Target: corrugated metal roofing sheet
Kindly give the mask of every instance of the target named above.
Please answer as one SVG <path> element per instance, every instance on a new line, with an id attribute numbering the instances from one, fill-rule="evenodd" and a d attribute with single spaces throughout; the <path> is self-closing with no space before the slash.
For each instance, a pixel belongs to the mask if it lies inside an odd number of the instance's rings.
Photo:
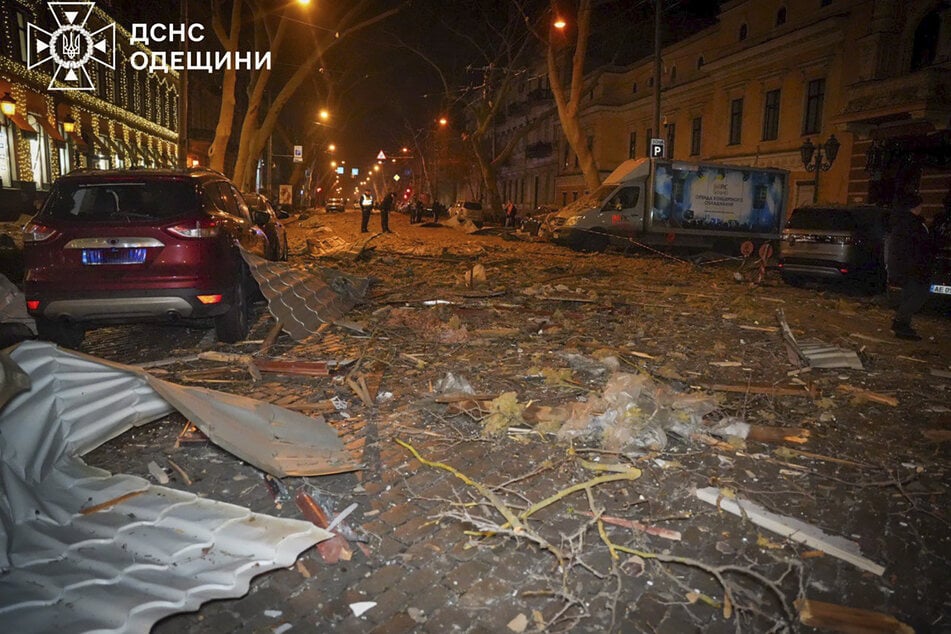
<path id="1" fill-rule="evenodd" d="M 363 298 L 369 285 L 369 279 L 346 275 L 338 271 L 322 270 L 323 278 L 290 267 L 284 263 L 268 261 L 242 250 L 243 255 L 269 305 L 269 309 L 275 319 L 283 323 L 284 330 L 294 339 L 300 341 L 314 332 L 321 324 L 334 322 L 339 319 Z"/>
<path id="2" fill-rule="evenodd" d="M 0 624 L 9 632 L 144 632 L 166 615 L 194 609 L 209 599 L 244 595 L 252 576 L 291 564 L 302 550 L 332 535 L 309 523 L 252 513 L 248 509 L 149 484 L 145 479 L 113 474 L 85 465 L 79 456 L 133 426 L 148 423 L 172 411 L 171 405 L 151 387 L 143 372 L 60 350 L 42 342 L 25 342 L 9 355 L 32 377 L 33 389 L 12 399 L 0 414 L 0 603 Z M 206 391 L 196 398 L 215 399 L 215 393 Z"/>

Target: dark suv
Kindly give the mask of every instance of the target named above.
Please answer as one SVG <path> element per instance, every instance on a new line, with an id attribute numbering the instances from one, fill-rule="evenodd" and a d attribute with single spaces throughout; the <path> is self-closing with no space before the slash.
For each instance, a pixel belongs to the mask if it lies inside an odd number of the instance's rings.
<path id="1" fill-rule="evenodd" d="M 818 278 L 828 280 L 854 280 L 860 282 L 866 289 L 877 292 L 884 291 L 886 278 L 884 252 L 889 210 L 882 207 L 863 205 L 828 205 L 796 208 L 791 214 L 783 231 L 779 252 L 779 267 L 783 280 L 795 286 L 807 278 Z"/>
<path id="2" fill-rule="evenodd" d="M 39 335 L 69 347 L 79 347 L 87 327 L 99 324 L 213 318 L 218 339 L 225 342 L 239 341 L 248 331 L 248 296 L 257 288 L 240 253 L 241 247 L 264 258 L 267 241 L 261 229 L 253 223 L 247 205 L 234 185 L 220 173 L 202 169 L 185 171 L 133 169 L 129 170 L 77 170 L 57 180 L 43 208 L 24 228 L 24 291 L 29 312 L 35 318 Z"/>

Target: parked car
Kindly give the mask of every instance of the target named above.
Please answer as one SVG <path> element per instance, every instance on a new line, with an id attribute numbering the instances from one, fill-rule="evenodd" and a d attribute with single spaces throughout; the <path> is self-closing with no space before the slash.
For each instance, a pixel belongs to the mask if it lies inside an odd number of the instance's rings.
<path id="1" fill-rule="evenodd" d="M 258 289 L 240 253 L 240 247 L 264 258 L 267 241 L 264 231 L 253 223 L 249 208 L 235 186 L 220 173 L 205 169 L 185 170 L 132 169 L 128 170 L 79 170 L 57 179 L 42 210 L 24 228 L 24 292 L 29 313 L 35 319 L 39 335 L 68 347 L 78 347 L 87 329 L 101 324 L 213 318 L 218 340 L 236 342 L 247 335 L 249 296 Z"/>
<path id="2" fill-rule="evenodd" d="M 325 210 L 327 213 L 340 212 L 344 212 L 346 209 L 346 202 L 344 198 L 328 198 L 325 205 Z"/>
<path id="3" fill-rule="evenodd" d="M 482 203 L 473 201 L 458 201 L 449 207 L 448 212 L 449 217 L 457 216 L 461 219 L 466 219 L 478 224 L 484 222 L 485 216 Z"/>
<path id="4" fill-rule="evenodd" d="M 934 234 L 936 251 L 934 268 L 930 290 L 933 298 L 951 302 L 951 218 L 948 217 L 947 212 L 943 212 L 940 216 L 936 218 L 932 229 Z"/>
<path id="5" fill-rule="evenodd" d="M 778 266 L 784 281 L 792 285 L 798 285 L 808 278 L 831 280 L 854 280 L 877 292 L 884 291 L 886 286 L 885 245 L 889 209 L 875 206 L 846 206 L 829 205 L 802 207 L 794 210 L 785 224 L 780 245 Z"/>
<path id="6" fill-rule="evenodd" d="M 244 193 L 243 196 L 251 212 L 252 219 L 264 232 L 268 242 L 266 250 L 267 259 L 286 261 L 288 256 L 288 247 L 286 231 L 279 219 L 282 214 L 285 219 L 290 216 L 285 212 L 277 213 L 266 197 L 258 193 Z"/>

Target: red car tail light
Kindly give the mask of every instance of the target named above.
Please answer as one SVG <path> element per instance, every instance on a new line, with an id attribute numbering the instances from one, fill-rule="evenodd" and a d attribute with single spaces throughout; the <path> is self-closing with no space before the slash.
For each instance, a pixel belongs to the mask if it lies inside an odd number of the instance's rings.
<path id="1" fill-rule="evenodd" d="M 201 303 L 206 305 L 213 304 L 221 303 L 223 299 L 223 295 L 219 294 L 212 294 L 208 295 L 198 295 L 197 298 Z"/>
<path id="2" fill-rule="evenodd" d="M 165 230 L 178 237 L 194 239 L 209 238 L 217 236 L 219 232 L 219 227 L 217 221 L 211 218 L 204 218 L 199 220 L 180 223 L 169 227 Z"/>
<path id="3" fill-rule="evenodd" d="M 27 308 L 31 311 L 35 311 L 39 309 L 40 305 L 40 300 L 27 300 L 26 303 Z"/>
<path id="4" fill-rule="evenodd" d="M 45 241 L 59 234 L 54 228 L 38 223 L 32 222 L 23 227 L 23 238 L 25 243 L 36 243 Z"/>

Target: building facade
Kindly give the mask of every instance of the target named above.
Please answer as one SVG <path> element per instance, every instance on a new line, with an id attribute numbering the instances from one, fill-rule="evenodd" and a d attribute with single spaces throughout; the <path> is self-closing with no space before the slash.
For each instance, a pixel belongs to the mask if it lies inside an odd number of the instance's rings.
<path id="1" fill-rule="evenodd" d="M 0 6 L 0 92 L 5 110 L 11 112 L 0 116 L 0 216 L 9 217 L 31 212 L 57 177 L 77 168 L 112 168 L 136 166 L 165 167 L 177 164 L 178 126 L 178 75 L 171 71 L 157 73 L 134 69 L 129 59 L 137 49 L 151 57 L 151 52 L 142 46 L 130 44 L 131 34 L 93 3 L 75 3 L 80 13 L 76 25 L 86 18 L 81 32 L 95 33 L 114 23 L 114 38 L 96 40 L 100 59 L 114 59 L 113 67 L 89 58 L 82 68 L 59 70 L 55 59 L 37 66 L 52 42 L 42 34 L 56 33 L 64 18 L 54 16 L 46 2 L 5 0 Z M 88 83 L 83 89 L 75 89 L 83 80 L 83 72 Z M 80 79 L 70 83 L 70 72 Z"/>
<path id="2" fill-rule="evenodd" d="M 928 216 L 938 212 L 951 186 L 951 6 L 945 0 L 734 0 L 723 4 L 716 24 L 662 50 L 661 129 L 654 131 L 654 57 L 624 67 L 601 69 L 586 82 L 581 121 L 603 178 L 625 159 L 647 156 L 651 138 L 665 139 L 667 158 L 781 168 L 790 171 L 789 209 L 814 202 L 889 204 L 904 191 L 921 192 Z M 525 144 L 521 158 L 512 160 L 503 176 L 505 183 L 531 182 L 539 168 L 551 172 L 551 190 L 533 200 L 564 205 L 585 192 L 578 163 L 556 124 L 549 139 L 541 137 Z M 540 140 L 551 144 L 551 162 L 540 165 L 528 156 Z M 805 168 L 803 149 L 812 145 L 810 170 Z"/>

